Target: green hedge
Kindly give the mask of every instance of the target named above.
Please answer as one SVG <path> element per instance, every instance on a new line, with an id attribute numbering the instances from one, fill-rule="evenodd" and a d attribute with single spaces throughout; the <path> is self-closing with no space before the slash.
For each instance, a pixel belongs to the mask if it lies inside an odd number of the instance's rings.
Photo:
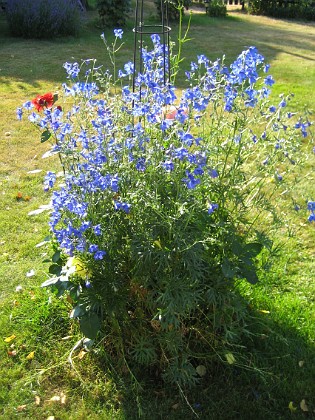
<path id="1" fill-rule="evenodd" d="M 310 20 L 315 20 L 315 2 L 312 0 L 251 0 L 249 3 L 249 12 L 252 14 L 264 15 L 279 18 L 301 19 Z"/>

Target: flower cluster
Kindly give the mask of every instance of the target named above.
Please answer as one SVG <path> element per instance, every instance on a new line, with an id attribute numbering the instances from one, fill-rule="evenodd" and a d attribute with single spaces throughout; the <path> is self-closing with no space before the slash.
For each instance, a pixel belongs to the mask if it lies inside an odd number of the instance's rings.
<path id="1" fill-rule="evenodd" d="M 277 151 L 290 158 L 290 145 L 282 136 L 290 129 L 279 121 L 279 111 L 287 105 L 283 98 L 277 106 L 269 106 L 269 114 L 265 115 L 265 125 L 272 127 L 271 134 L 274 150 L 268 150 L 271 145 L 266 143 L 266 128 L 262 130 L 260 137 L 247 127 L 234 128 L 232 123 L 223 135 L 214 129 L 207 139 L 200 136 L 196 129 L 207 112 L 219 112 L 211 124 L 219 123 L 225 112 L 237 114 L 242 109 L 255 107 L 259 101 L 267 98 L 270 92 L 268 88 L 275 82 L 270 75 L 261 80 L 259 73 L 260 65 L 266 73 L 269 68 L 255 47 L 251 47 L 245 51 L 228 67 L 219 61 L 211 62 L 203 55 L 198 56 L 198 61 L 191 63 L 191 71 L 186 73 L 190 85 L 178 99 L 174 86 L 165 83 L 161 59 L 164 51 L 158 35 L 153 35 L 153 51 L 143 49 L 142 54 L 144 65 L 143 72 L 137 74 L 135 81 L 136 93 L 127 85 L 122 87 L 121 97 L 107 98 L 100 91 L 95 81 L 79 81 L 82 68 L 78 63 L 68 63 L 64 65 L 69 79 L 75 82 L 70 86 L 63 84 L 64 95 L 74 97 L 76 102 L 68 112 L 63 113 L 61 107 L 52 108 L 57 98 L 51 93 L 40 95 L 23 105 L 25 109 L 31 111 L 34 106 L 37 111 L 43 111 L 43 116 L 31 112 L 28 119 L 54 136 L 56 142 L 52 150 L 61 154 L 65 160 L 66 172 L 65 186 L 53 192 L 52 200 L 53 208 L 50 225 L 62 249 L 69 255 L 79 252 L 89 252 L 97 259 L 103 258 L 108 244 L 99 240 L 91 252 L 90 241 L 94 239 L 92 219 L 99 201 L 107 211 L 122 211 L 126 214 L 131 213 L 135 203 L 133 190 L 139 188 L 138 178 L 147 184 L 151 182 L 151 174 L 154 170 L 166 183 L 179 178 L 186 190 L 198 190 L 200 206 L 211 215 L 218 210 L 220 200 L 216 185 L 218 178 L 226 176 L 226 168 L 218 158 L 223 147 L 248 150 L 261 139 L 261 144 L 257 149 L 265 149 L 264 167 L 270 165 Z M 310 123 L 300 120 L 292 127 L 305 137 Z M 129 77 L 134 68 L 128 62 L 119 74 L 121 80 Z M 45 181 L 45 190 L 52 188 L 56 180 L 55 174 L 48 172 Z M 78 126 L 74 121 L 78 121 L 78 116 L 88 111 L 89 121 L 80 121 Z M 115 29 L 116 38 L 122 38 L 123 31 Z M 274 173 L 279 182 L 282 178 L 275 168 Z M 234 146 L 229 143 L 232 129 Z M 18 117 L 22 118 L 22 110 L 18 109 Z M 246 142 L 248 137 L 252 140 L 250 146 Z M 186 192 L 182 195 L 186 198 L 190 195 Z M 107 229 L 105 220 L 102 229 Z M 148 174 L 141 178 L 140 173 Z"/>

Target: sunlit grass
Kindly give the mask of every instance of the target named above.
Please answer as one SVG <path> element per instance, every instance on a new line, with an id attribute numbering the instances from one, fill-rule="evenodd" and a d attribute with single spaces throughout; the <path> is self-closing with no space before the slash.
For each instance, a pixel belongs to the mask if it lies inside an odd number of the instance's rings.
<path id="1" fill-rule="evenodd" d="M 47 264 L 42 261 L 50 255 L 49 247 L 36 247 L 48 234 L 48 213 L 30 217 L 28 213 L 49 201 L 49 196 L 42 189 L 42 175 L 53 166 L 58 171 L 58 160 L 44 160 L 40 157 L 47 149 L 47 144 L 40 144 L 37 132 L 28 125 L 17 121 L 15 117 L 15 108 L 38 93 L 57 90 L 64 79 L 63 62 L 95 58 L 107 68 L 110 64 L 101 40 L 95 12 L 90 12 L 89 19 L 80 37 L 46 41 L 38 41 L 15 39 L 8 36 L 5 21 L 0 14 L 0 228 L 0 328 L 1 332 L 0 391 L 0 416 L 6 420 L 19 416 L 23 418 L 47 418 L 50 414 L 59 419 L 137 419 L 138 413 L 134 390 L 128 381 L 120 381 L 100 348 L 99 353 L 84 354 L 81 359 L 75 356 L 74 363 L 76 370 L 70 369 L 67 359 L 73 346 L 80 337 L 75 325 L 68 320 L 69 304 L 65 301 L 59 301 L 40 288 L 40 284 L 47 278 Z M 196 391 L 187 392 L 189 402 L 200 417 L 206 419 L 272 419 L 305 418 L 299 404 L 304 398 L 308 404 L 310 416 L 315 407 L 315 352 L 314 348 L 315 326 L 314 280 L 315 276 L 314 248 L 315 236 L 314 225 L 307 224 L 307 211 L 287 214 L 292 221 L 290 228 L 291 238 L 285 242 L 281 231 L 277 240 L 283 246 L 270 272 L 261 272 L 261 282 L 255 287 L 240 283 L 240 290 L 258 319 L 250 326 L 256 334 L 251 343 L 246 343 L 248 352 L 252 354 L 253 364 L 249 372 L 233 367 L 214 366 Z M 275 101 L 280 93 L 296 93 L 290 107 L 303 110 L 305 105 L 312 108 L 315 102 L 315 25 L 244 15 L 233 11 L 227 19 L 212 19 L 203 14 L 193 15 L 189 36 L 192 40 L 184 45 L 183 70 L 202 52 L 213 60 L 225 54 L 227 65 L 246 47 L 255 45 L 271 65 L 271 72 L 277 81 L 273 95 Z M 193 418 L 192 412 L 185 401 L 173 389 L 164 389 L 151 378 L 151 384 L 141 398 L 145 417 L 154 419 L 167 418 L 173 419 Z M 314 158 L 305 167 L 304 178 L 300 187 L 305 199 L 314 199 Z M 132 59 L 133 41 L 131 20 L 125 30 L 125 43 L 118 65 Z M 65 404 L 49 400 L 62 392 L 67 396 Z M 17 336 L 10 344 L 3 340 L 13 334 Z M 178 80 L 178 87 L 185 85 L 182 75 Z M 296 411 L 291 413 L 288 407 L 291 400 Z M 33 350 L 36 355 L 30 360 L 25 359 Z M 40 404 L 35 403 L 35 395 L 40 396 Z M 112 32 L 105 29 L 105 36 L 110 37 Z M 17 356 L 9 356 L 8 351 L 15 351 Z M 171 35 L 176 38 L 176 24 Z M 41 173 L 27 173 L 41 168 Z M 34 269 L 34 276 L 26 275 Z M 22 291 L 15 291 L 20 284 Z M 186 15 L 184 25 L 189 21 Z"/>

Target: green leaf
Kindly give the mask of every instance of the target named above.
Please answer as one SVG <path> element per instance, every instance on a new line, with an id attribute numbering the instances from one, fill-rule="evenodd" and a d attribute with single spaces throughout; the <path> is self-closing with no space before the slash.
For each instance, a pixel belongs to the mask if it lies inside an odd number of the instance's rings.
<path id="1" fill-rule="evenodd" d="M 60 251 L 56 251 L 53 255 L 52 257 L 52 261 L 55 263 L 59 263 L 57 262 L 61 261 L 60 255 L 61 257 L 61 253 Z"/>
<path id="2" fill-rule="evenodd" d="M 41 143 L 43 143 L 47 141 L 51 136 L 51 134 L 49 130 L 46 130 L 42 132 L 41 137 Z"/>
<path id="3" fill-rule="evenodd" d="M 49 273 L 51 274 L 55 274 L 53 275 L 59 276 L 61 275 L 62 267 L 61 265 L 56 264 L 52 264 L 49 268 Z"/>
<path id="4" fill-rule="evenodd" d="M 257 276 L 255 268 L 253 264 L 249 265 L 248 264 L 246 265 L 242 265 L 240 268 L 240 273 L 241 277 L 244 277 L 248 282 L 252 284 L 256 284 L 258 281 L 258 276 Z"/>
<path id="5" fill-rule="evenodd" d="M 222 272 L 226 278 L 228 278 L 232 279 L 236 275 L 236 271 L 232 266 L 230 262 L 227 258 L 224 258 L 223 261 L 222 268 Z"/>
<path id="6" fill-rule="evenodd" d="M 244 250 L 247 256 L 251 257 L 252 258 L 257 256 L 261 251 L 263 247 L 263 246 L 261 243 L 257 242 L 252 242 L 254 243 L 249 243 L 245 245 Z"/>
<path id="7" fill-rule="evenodd" d="M 243 244 L 235 240 L 232 242 L 231 249 L 234 255 L 239 256 L 243 254 Z"/>
<path id="8" fill-rule="evenodd" d="M 82 305 L 78 305 L 74 307 L 70 314 L 70 318 L 76 318 L 85 316 L 86 312 L 86 307 Z"/>
<path id="9" fill-rule="evenodd" d="M 100 329 L 101 325 L 100 320 L 97 314 L 95 313 L 90 313 L 83 316 L 79 319 L 80 329 L 86 338 L 88 338 L 92 340 L 96 338 L 97 334 Z"/>

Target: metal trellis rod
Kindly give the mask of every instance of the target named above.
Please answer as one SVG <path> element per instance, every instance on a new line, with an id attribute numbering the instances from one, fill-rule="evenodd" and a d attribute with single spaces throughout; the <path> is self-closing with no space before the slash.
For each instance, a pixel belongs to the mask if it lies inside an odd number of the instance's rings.
<path id="1" fill-rule="evenodd" d="M 164 84 L 169 83 L 170 81 L 170 34 L 171 28 L 169 27 L 168 12 L 168 0 L 160 0 L 160 15 L 161 23 L 149 25 L 144 23 L 144 0 L 136 0 L 135 18 L 134 37 L 134 53 L 133 62 L 134 66 L 133 73 L 133 92 L 135 92 L 135 81 L 137 72 L 142 73 L 143 69 L 143 51 L 145 35 L 150 36 L 154 34 L 161 35 L 161 44 L 164 46 L 163 51 L 163 66 Z"/>

